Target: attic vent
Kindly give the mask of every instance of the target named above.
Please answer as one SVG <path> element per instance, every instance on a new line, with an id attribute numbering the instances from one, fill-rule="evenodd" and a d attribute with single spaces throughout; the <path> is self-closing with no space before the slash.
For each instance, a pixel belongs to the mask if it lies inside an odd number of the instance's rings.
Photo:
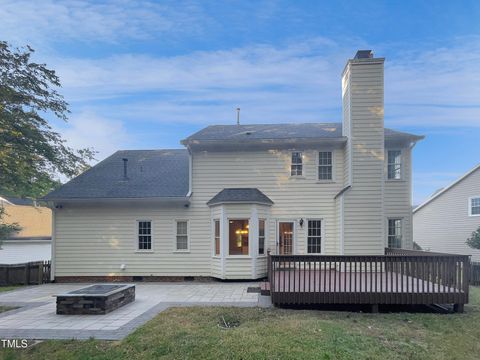
<path id="1" fill-rule="evenodd" d="M 358 50 L 354 58 L 355 59 L 366 59 L 373 58 L 373 54 L 372 50 Z"/>
<path id="2" fill-rule="evenodd" d="M 128 159 L 126 158 L 121 159 L 123 160 L 123 176 L 124 180 L 127 180 L 128 179 L 127 172 L 127 167 Z"/>

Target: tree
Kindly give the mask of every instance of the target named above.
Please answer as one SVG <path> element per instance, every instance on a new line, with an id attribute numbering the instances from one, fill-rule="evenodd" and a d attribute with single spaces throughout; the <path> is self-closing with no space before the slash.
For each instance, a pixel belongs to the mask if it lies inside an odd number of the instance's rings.
<path id="1" fill-rule="evenodd" d="M 2 240 L 6 239 L 13 233 L 21 230 L 20 226 L 16 223 L 8 224 L 4 224 L 3 221 L 0 225 L 0 249 L 2 244 Z M 0 206 L 0 220 L 1 218 L 2 220 L 5 215 L 5 210 L 4 208 Z"/>
<path id="2" fill-rule="evenodd" d="M 55 132 L 49 123 L 48 119 L 58 119 L 66 122 L 69 111 L 67 103 L 57 90 L 61 85 L 58 76 L 44 64 L 35 63 L 30 59 L 35 50 L 28 46 L 24 48 L 13 48 L 6 42 L 0 40 L 0 191 L 4 194 L 35 198 L 44 195 L 59 185 L 59 175 L 69 178 L 75 176 L 84 171 L 88 166 L 89 161 L 93 159 L 95 152 L 89 148 L 77 150 L 68 147 L 59 133 Z M 0 215 L 0 225 L 4 224 Z"/>
<path id="3" fill-rule="evenodd" d="M 470 247 L 476 249 L 480 249 L 480 227 L 478 227 L 476 231 L 472 232 L 471 237 L 467 239 L 466 244 Z"/>

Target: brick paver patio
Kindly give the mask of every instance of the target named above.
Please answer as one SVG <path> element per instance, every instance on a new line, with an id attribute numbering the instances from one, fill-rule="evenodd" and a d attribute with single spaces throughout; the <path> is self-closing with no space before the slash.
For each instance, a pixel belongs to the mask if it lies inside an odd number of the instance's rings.
<path id="1" fill-rule="evenodd" d="M 247 293 L 247 288 L 253 286 L 259 286 L 259 283 L 233 283 L 209 282 L 207 283 L 142 283 L 136 285 L 136 298 L 134 302 L 105 315 L 57 315 L 54 294 L 63 293 L 90 285 L 88 284 L 49 284 L 38 286 L 32 286 L 9 292 L 0 293 L 0 305 L 20 306 L 20 308 L 6 312 L 0 314 L 0 338 L 51 339 L 87 339 L 91 337 L 110 340 L 118 340 L 123 338 L 139 326 L 143 324 L 165 309 L 174 306 L 237 306 L 246 307 L 259 306 L 259 293 Z"/>

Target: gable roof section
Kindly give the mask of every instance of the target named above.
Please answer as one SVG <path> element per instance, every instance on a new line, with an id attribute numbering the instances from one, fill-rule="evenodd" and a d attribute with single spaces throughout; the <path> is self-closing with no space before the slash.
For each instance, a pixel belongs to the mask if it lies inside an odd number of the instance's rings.
<path id="1" fill-rule="evenodd" d="M 185 198 L 189 190 L 189 160 L 188 151 L 183 149 L 175 149 L 173 150 L 130 150 L 118 151 L 77 177 L 47 195 L 42 199 L 47 201 L 60 200 L 118 199 L 167 198 Z M 128 159 L 127 166 L 127 179 L 124 178 L 124 158 Z"/>
<path id="2" fill-rule="evenodd" d="M 34 206 L 35 205 L 34 200 L 26 198 L 13 197 L 7 196 L 0 196 L 0 202 L 4 201 L 7 202 L 12 205 L 30 206 Z"/>
<path id="3" fill-rule="evenodd" d="M 438 191 L 424 202 L 416 207 L 417 208 L 413 209 L 413 213 L 417 212 L 419 210 L 431 202 L 435 199 L 439 197 L 446 192 L 458 184 L 466 178 L 477 171 L 478 170 L 480 170 L 480 164 L 476 166 L 461 177 L 448 186 L 443 189 L 439 191 Z"/>
<path id="4" fill-rule="evenodd" d="M 209 126 L 197 132 L 181 141 L 182 145 L 218 144 L 227 142 L 232 144 L 237 143 L 246 144 L 250 143 L 273 142 L 283 141 L 287 142 L 320 140 L 327 141 L 344 141 L 347 139 L 342 134 L 342 123 L 290 123 L 288 124 L 261 124 L 239 125 L 215 125 Z M 424 137 L 389 129 L 385 129 L 385 137 L 386 141 L 419 141 Z"/>
<path id="5" fill-rule="evenodd" d="M 273 206 L 273 201 L 269 198 L 257 188 L 225 188 L 216 195 L 210 200 L 206 204 L 210 206 L 228 203 L 252 203 Z"/>

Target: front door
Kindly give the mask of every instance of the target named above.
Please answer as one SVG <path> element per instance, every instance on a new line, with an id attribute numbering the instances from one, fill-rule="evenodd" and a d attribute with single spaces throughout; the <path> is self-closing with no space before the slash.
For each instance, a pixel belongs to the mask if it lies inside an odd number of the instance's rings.
<path id="1" fill-rule="evenodd" d="M 292 255 L 294 248 L 294 222 L 278 222 L 278 250 L 280 255 Z"/>

